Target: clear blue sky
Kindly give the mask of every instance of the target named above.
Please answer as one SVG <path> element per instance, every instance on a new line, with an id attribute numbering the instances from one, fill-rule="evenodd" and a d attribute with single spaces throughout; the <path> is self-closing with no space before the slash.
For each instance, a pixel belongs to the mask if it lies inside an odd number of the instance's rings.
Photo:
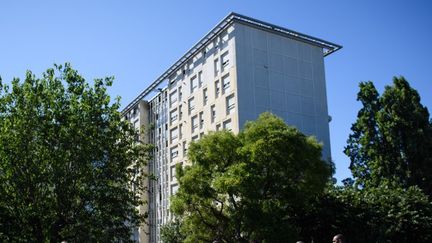
<path id="1" fill-rule="evenodd" d="M 337 168 L 335 177 L 340 180 L 351 175 L 348 169 L 349 161 L 342 151 L 360 105 L 356 100 L 359 81 L 372 80 L 380 91 L 391 82 L 393 75 L 404 75 L 420 93 L 423 104 L 432 109 L 432 43 L 432 1 L 345 1 L 270 0 L 256 1 L 251 0 L 213 1 L 198 0 L 146 1 L 111 0 L 37 1 L 0 1 L 0 73 L 5 83 L 15 77 L 23 77 L 26 70 L 31 70 L 38 75 L 55 63 L 69 62 L 88 79 L 114 75 L 117 79 L 109 92 L 114 96 L 121 95 L 123 107 L 132 100 L 150 83 L 160 75 L 224 17 L 233 11 L 343 45 L 343 49 L 325 58 L 329 113 L 334 118 L 330 125 L 332 153 Z"/>

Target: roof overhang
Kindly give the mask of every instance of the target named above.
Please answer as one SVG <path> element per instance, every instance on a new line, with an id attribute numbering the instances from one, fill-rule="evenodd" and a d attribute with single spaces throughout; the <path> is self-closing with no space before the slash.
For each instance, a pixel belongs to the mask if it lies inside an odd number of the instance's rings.
<path id="1" fill-rule="evenodd" d="M 143 91 L 121 111 L 124 116 L 129 111 L 143 99 L 158 87 L 162 83 L 167 80 L 170 75 L 176 71 L 188 61 L 192 57 L 204 47 L 215 37 L 228 27 L 228 26 L 234 22 L 242 23 L 257 28 L 263 29 L 271 32 L 275 32 L 282 35 L 323 48 L 323 56 L 326 56 L 342 48 L 342 46 L 311 36 L 285 28 L 278 26 L 259 20 L 239 14 L 232 12 L 220 22 L 197 43 L 190 49 L 166 71 Z"/>

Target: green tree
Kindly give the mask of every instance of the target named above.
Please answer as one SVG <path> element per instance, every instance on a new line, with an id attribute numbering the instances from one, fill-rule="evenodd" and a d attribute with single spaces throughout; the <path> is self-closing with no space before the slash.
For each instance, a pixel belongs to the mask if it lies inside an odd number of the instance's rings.
<path id="1" fill-rule="evenodd" d="M 252 240 L 258 240 L 262 242 L 287 242 L 296 240 L 299 232 L 298 227 L 293 223 L 299 209 L 307 207 L 310 201 L 323 191 L 325 185 L 329 180 L 332 172 L 330 164 L 321 159 L 321 145 L 312 137 L 307 137 L 294 128 L 287 125 L 280 119 L 269 113 L 263 113 L 256 121 L 247 123 L 243 131 L 236 135 L 226 131 L 211 133 L 197 142 L 190 145 L 188 156 L 192 166 L 177 167 L 177 177 L 180 186 L 178 191 L 171 199 L 171 209 L 175 215 L 182 219 L 180 230 L 181 234 L 186 236 L 185 242 L 211 242 L 215 240 L 221 242 L 248 242 Z"/>
<path id="2" fill-rule="evenodd" d="M 112 83 L 113 78 L 96 79 L 91 87 L 70 65 L 66 64 L 46 71 L 41 78 L 37 78 L 28 70 L 24 82 L 14 79 L 10 87 L 0 83 L 0 241 L 11 242 L 58 242 L 65 240 L 76 242 L 92 242 L 129 241 L 133 228 L 142 224 L 146 215 L 140 214 L 137 207 L 143 203 L 138 194 L 144 190 L 143 179 L 146 175 L 142 169 L 147 159 L 149 148 L 134 141 L 136 131 L 123 118 L 119 110 L 119 98 L 113 103 L 107 93 L 107 89 Z"/>
<path id="3" fill-rule="evenodd" d="M 395 77 L 392 86 L 387 86 L 383 94 L 379 95 L 372 82 L 361 83 L 357 99 L 362 102 L 363 106 L 359 112 L 357 120 L 352 126 L 352 133 L 349 137 L 345 152 L 350 157 L 351 163 L 350 167 L 357 184 L 363 186 L 377 186 L 384 180 L 395 181 L 405 187 L 417 185 L 429 195 L 432 195 L 432 126 L 427 108 L 420 103 L 420 96 L 403 77 Z"/>
<path id="4" fill-rule="evenodd" d="M 165 243 L 182 243 L 185 239 L 185 237 L 181 234 L 180 230 L 181 230 L 182 223 L 181 219 L 176 219 L 166 224 L 161 226 L 160 233 L 161 237 L 161 241 Z"/>
<path id="5" fill-rule="evenodd" d="M 360 83 L 360 90 L 357 98 L 363 105 L 358 114 L 357 120 L 352 126 L 352 133 L 349 137 L 345 152 L 351 160 L 350 168 L 355 180 L 345 180 L 345 187 L 331 187 L 326 194 L 316 201 L 312 211 L 304 211 L 304 217 L 300 219 L 299 224 L 304 226 L 312 222 L 320 222 L 310 229 L 303 227 L 302 235 L 312 235 L 319 239 L 332 237 L 328 233 L 342 233 L 348 236 L 352 242 L 428 242 L 432 240 L 432 205 L 429 197 L 432 193 L 432 126 L 427 108 L 420 103 L 420 96 L 403 77 L 394 77 L 392 86 L 386 86 L 384 92 L 381 97 L 371 81 Z"/>
<path id="6" fill-rule="evenodd" d="M 302 212 L 297 224 L 301 229 L 301 236 L 305 239 L 313 239 L 315 243 L 327 242 L 336 234 L 341 233 L 347 237 L 351 243 L 374 242 L 432 242 L 432 205 L 428 197 L 416 186 L 404 188 L 394 183 L 389 183 L 385 182 L 376 187 L 361 189 L 352 186 L 340 187 L 330 187 L 327 192 L 318 198 L 311 207 Z"/>
<path id="7" fill-rule="evenodd" d="M 351 161 L 350 168 L 353 176 L 358 184 L 364 185 L 366 181 L 371 181 L 371 170 L 376 173 L 376 169 L 371 167 L 377 166 L 373 162 L 379 152 L 377 148 L 379 146 L 378 127 L 377 129 L 376 114 L 380 110 L 379 99 L 379 95 L 372 82 L 362 82 L 360 85 L 360 91 L 358 94 L 357 99 L 361 102 L 363 106 L 358 113 L 358 120 L 352 125 L 351 129 L 353 133 L 349 136 L 348 144 L 345 148 L 345 153 L 349 156 Z"/>

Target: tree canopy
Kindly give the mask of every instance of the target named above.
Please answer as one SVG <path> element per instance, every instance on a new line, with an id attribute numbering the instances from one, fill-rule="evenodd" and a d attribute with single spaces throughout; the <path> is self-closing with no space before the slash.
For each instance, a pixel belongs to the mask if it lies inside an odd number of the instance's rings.
<path id="1" fill-rule="evenodd" d="M 432 126 L 429 116 L 428 109 L 421 104 L 419 95 L 403 77 L 394 77 L 392 86 L 387 86 L 381 97 L 371 81 L 360 83 L 360 89 L 357 99 L 362 102 L 363 106 L 360 110 L 356 121 L 352 126 L 352 132 L 349 137 L 345 152 L 351 160 L 350 168 L 357 183 L 362 186 L 377 186 L 384 180 L 394 181 L 406 187 L 417 185 L 427 194 L 432 195 Z"/>
<path id="2" fill-rule="evenodd" d="M 299 216 L 296 225 L 301 229 L 300 238 L 306 240 L 312 240 L 317 243 L 321 243 L 329 242 L 334 235 L 341 233 L 347 237 L 351 243 L 375 242 L 379 243 L 392 242 L 430 242 L 432 239 L 432 205 L 428 196 L 423 193 L 422 190 L 415 186 L 404 188 L 394 183 L 385 182 L 376 187 L 371 187 L 360 189 L 354 186 L 331 186 L 314 202 L 312 207 L 306 208 L 299 212 Z"/>
<path id="3" fill-rule="evenodd" d="M 139 213 L 137 206 L 143 203 L 138 194 L 144 189 L 142 168 L 146 161 L 148 149 L 134 140 L 136 131 L 123 118 L 119 110 L 119 100 L 112 101 L 107 93 L 107 88 L 112 84 L 113 78 L 95 79 L 92 87 L 67 63 L 47 70 L 40 79 L 29 71 L 22 82 L 18 79 L 13 80 L 10 86 L 0 83 L 0 241 L 13 242 L 27 241 L 42 242 L 48 241 L 57 242 L 64 240 L 76 242 L 87 241 L 99 242 L 112 241 L 129 241 L 133 228 L 142 224 L 145 216 Z"/>
<path id="4" fill-rule="evenodd" d="M 279 118 L 269 113 L 264 113 L 255 121 L 247 123 L 242 131 L 237 135 L 227 131 L 214 132 L 207 135 L 197 142 L 191 143 L 188 154 L 191 165 L 184 168 L 178 167 L 176 176 L 180 186 L 178 191 L 171 199 L 171 211 L 182 221 L 180 225 L 180 233 L 185 237 L 184 242 L 248 242 L 253 239 L 262 242 L 284 242 L 295 241 L 300 230 L 293 223 L 299 209 L 308 206 L 310 201 L 322 192 L 331 175 L 332 167 L 329 162 L 323 161 L 321 157 L 321 145 L 312 137 L 307 137 L 296 129 L 287 125 Z"/>
<path id="5" fill-rule="evenodd" d="M 298 223 L 302 231 L 301 235 L 314 238 L 316 242 L 322 242 L 318 239 L 328 238 L 337 233 L 343 233 L 353 242 L 430 242 L 432 238 L 432 204 L 430 196 L 432 192 L 432 127 L 427 108 L 420 103 L 420 96 L 403 77 L 394 77 L 392 86 L 387 86 L 381 96 L 371 81 L 360 83 L 360 89 L 357 98 L 362 104 L 356 121 L 352 126 L 345 152 L 351 160 L 350 166 L 354 179 L 349 178 L 343 181 L 345 186 L 331 186 L 314 204 L 311 210 L 305 210 Z M 306 226 L 315 223 L 310 229 Z"/>

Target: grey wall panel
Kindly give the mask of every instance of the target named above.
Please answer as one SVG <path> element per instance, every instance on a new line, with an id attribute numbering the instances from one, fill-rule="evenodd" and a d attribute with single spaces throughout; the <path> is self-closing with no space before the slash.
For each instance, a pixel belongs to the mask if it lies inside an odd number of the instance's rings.
<path id="1" fill-rule="evenodd" d="M 307 135 L 313 135 L 325 145 L 323 155 L 330 156 L 330 151 L 326 92 L 323 56 L 321 48 L 295 40 L 240 24 L 235 24 L 237 74 L 239 109 L 239 121 L 241 126 L 248 120 L 255 120 L 262 112 L 269 111 L 281 117 L 289 124 L 295 126 Z"/>

